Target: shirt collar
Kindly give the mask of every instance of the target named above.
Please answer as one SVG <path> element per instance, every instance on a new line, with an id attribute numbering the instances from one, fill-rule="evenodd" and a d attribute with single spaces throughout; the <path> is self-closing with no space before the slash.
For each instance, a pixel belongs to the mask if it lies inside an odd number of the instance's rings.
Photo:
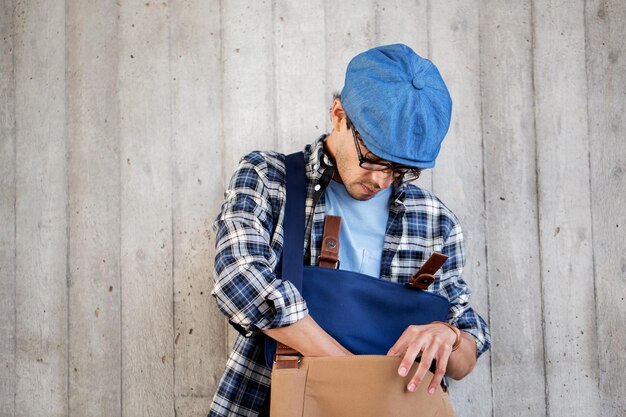
<path id="1" fill-rule="evenodd" d="M 318 172 L 321 174 L 325 169 L 333 166 L 331 159 L 326 154 L 324 150 L 324 142 L 327 136 L 328 135 L 322 135 L 311 145 L 308 147 L 309 153 L 309 157 L 307 166 L 310 170 Z"/>

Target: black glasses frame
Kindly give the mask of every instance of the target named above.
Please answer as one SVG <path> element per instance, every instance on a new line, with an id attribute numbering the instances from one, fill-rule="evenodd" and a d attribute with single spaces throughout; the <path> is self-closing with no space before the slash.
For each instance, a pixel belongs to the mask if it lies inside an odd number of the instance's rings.
<path id="1" fill-rule="evenodd" d="M 352 123 L 351 129 L 354 140 L 360 167 L 367 170 L 374 171 L 391 171 L 395 180 L 402 182 L 407 182 L 415 180 L 419 177 L 422 169 L 397 164 L 386 161 L 378 161 L 370 159 L 361 152 L 359 141 L 360 136 Z"/>

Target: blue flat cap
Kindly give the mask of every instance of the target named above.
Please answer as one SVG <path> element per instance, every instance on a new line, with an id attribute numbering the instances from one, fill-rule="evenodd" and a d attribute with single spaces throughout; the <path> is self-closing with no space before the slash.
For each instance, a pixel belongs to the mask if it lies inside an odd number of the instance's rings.
<path id="1" fill-rule="evenodd" d="M 366 147 L 377 156 L 389 161 L 420 168 L 433 168 L 443 140 L 449 128 L 451 115 L 452 103 L 448 90 L 436 66 L 430 61 L 417 55 L 410 47 L 400 44 L 395 44 L 373 48 L 358 55 L 352 59 L 347 68 L 344 87 L 341 93 L 341 99 L 344 110 L 361 136 Z"/>

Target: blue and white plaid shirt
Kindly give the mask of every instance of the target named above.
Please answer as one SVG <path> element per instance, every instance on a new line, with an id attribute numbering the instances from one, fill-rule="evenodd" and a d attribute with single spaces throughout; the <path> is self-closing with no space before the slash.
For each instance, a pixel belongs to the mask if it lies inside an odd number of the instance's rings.
<path id="1" fill-rule="evenodd" d="M 274 271 L 282 251 L 285 196 L 285 156 L 278 153 L 257 151 L 244 156 L 225 193 L 225 201 L 213 227 L 216 232 L 215 285 L 213 294 L 221 311 L 228 317 L 231 324 L 240 332 L 213 400 L 209 416 L 257 416 L 268 393 L 271 371 L 265 367 L 260 330 L 286 326 L 304 318 L 308 313 L 306 303 L 291 283 L 276 278 Z M 448 298 L 451 304 L 448 321 L 475 337 L 478 356 L 490 347 L 490 334 L 486 323 L 468 304 L 470 291 L 462 277 L 464 258 L 462 232 L 456 216 L 431 193 L 412 184 L 403 184 L 396 187 L 390 201 L 389 216 L 384 244 L 380 278 L 405 284 L 433 252 L 441 252 L 449 257 L 428 290 Z M 304 245 L 304 263 L 315 265 L 321 248 L 325 207 L 323 173 L 332 167 L 331 160 L 324 154 L 323 137 L 305 148 L 307 187 L 306 214 L 308 220 Z M 318 202 L 314 205 L 314 197 L 319 197 Z"/>

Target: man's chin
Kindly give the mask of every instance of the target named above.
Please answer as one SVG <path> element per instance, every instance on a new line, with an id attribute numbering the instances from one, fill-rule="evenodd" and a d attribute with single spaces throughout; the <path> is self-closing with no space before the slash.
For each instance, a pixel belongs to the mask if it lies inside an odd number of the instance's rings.
<path id="1" fill-rule="evenodd" d="M 361 201 L 365 201 L 370 199 L 374 197 L 380 190 L 374 190 L 359 183 L 354 185 L 353 187 L 346 187 L 347 192 L 353 199 Z"/>

